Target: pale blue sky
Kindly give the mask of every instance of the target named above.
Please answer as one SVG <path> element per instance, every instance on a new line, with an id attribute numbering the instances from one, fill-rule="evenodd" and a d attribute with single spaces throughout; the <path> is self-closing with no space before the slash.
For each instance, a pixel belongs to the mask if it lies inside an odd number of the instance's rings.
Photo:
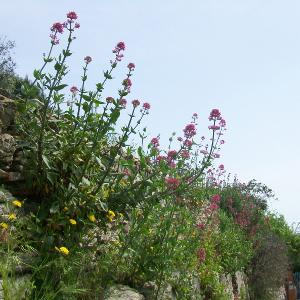
<path id="1" fill-rule="evenodd" d="M 27 74 L 32 78 L 32 70 L 42 65 L 42 53 L 48 51 L 50 43 L 50 28 L 54 22 L 64 22 L 69 11 L 76 11 L 81 28 L 76 31 L 76 39 L 72 46 L 73 54 L 68 63 L 71 71 L 67 78 L 68 84 L 79 86 L 84 56 L 89 55 L 94 59 L 89 68 L 87 88 L 93 88 L 94 84 L 102 80 L 102 71 L 109 68 L 109 60 L 113 58 L 111 51 L 119 40 L 126 43 L 125 57 L 113 75 L 117 78 L 110 82 L 104 96 L 115 96 L 126 73 L 126 65 L 130 62 L 135 62 L 132 91 L 126 100 L 138 99 L 151 105 L 150 114 L 144 120 L 151 138 L 161 134 L 161 144 L 167 147 L 169 136 L 175 131 L 181 137 L 183 128 L 190 122 L 192 114 L 196 112 L 199 116 L 198 137 L 204 135 L 209 138 L 208 117 L 212 108 L 218 108 L 227 122 L 227 131 L 224 137 L 225 143 L 215 164 L 224 164 L 227 172 L 236 173 L 241 181 L 246 182 L 255 179 L 273 189 L 279 201 L 269 204 L 271 209 L 276 209 L 284 215 L 289 224 L 300 221 L 300 202 L 299 191 L 300 185 L 299 132 L 300 90 L 299 86 L 300 72 L 300 1 L 236 1 L 187 1 L 148 1 L 144 0 L 134 1 L 77 1 L 2 0 L 0 5 L 1 35 L 17 42 L 14 58 L 18 65 L 16 72 L 23 76 Z"/>

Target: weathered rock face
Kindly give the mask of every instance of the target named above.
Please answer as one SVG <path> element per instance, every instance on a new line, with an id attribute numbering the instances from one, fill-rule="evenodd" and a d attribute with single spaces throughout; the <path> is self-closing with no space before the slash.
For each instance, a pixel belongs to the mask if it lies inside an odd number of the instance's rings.
<path id="1" fill-rule="evenodd" d="M 12 165 L 14 154 L 16 150 L 16 142 L 13 136 L 10 135 L 6 133 L 1 135 L 0 136 L 0 168 L 5 171 L 11 170 L 10 169 Z"/>
<path id="2" fill-rule="evenodd" d="M 131 287 L 120 285 L 114 285 L 109 288 L 107 292 L 108 296 L 107 296 L 106 300 L 143 300 L 145 299 L 144 296 L 140 295 L 136 290 L 129 288 Z"/>
<path id="3" fill-rule="evenodd" d="M 9 94 L 5 91 L 1 89 L 0 90 L 0 133 L 6 133 L 11 125 L 13 125 L 17 109 L 14 99 L 15 97 Z"/>

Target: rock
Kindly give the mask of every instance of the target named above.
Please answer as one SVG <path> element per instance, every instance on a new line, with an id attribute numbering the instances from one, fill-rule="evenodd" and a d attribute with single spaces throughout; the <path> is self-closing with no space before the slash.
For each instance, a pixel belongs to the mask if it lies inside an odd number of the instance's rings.
<path id="1" fill-rule="evenodd" d="M 14 100 L 6 98 L 5 96 L 1 95 L 0 96 L 0 133 L 6 133 L 8 128 L 15 123 L 14 122 L 14 121 L 17 110 L 17 108 Z"/>
<path id="2" fill-rule="evenodd" d="M 107 291 L 107 298 L 104 299 L 106 300 L 142 300 L 146 299 L 135 290 L 127 286 L 119 285 L 112 285 L 114 286 L 110 286 Z"/>
<path id="3" fill-rule="evenodd" d="M 0 168 L 3 170 L 8 171 L 12 165 L 14 153 L 16 149 L 16 142 L 14 138 L 11 135 L 7 134 L 4 134 L 0 135 Z"/>

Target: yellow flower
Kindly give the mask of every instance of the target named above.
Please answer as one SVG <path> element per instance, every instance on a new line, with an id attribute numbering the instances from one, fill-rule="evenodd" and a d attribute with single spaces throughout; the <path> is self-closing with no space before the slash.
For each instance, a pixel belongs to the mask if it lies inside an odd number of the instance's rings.
<path id="1" fill-rule="evenodd" d="M 63 247 L 62 248 L 61 246 L 60 251 L 67 255 L 69 254 L 69 250 L 67 248 Z"/>
<path id="2" fill-rule="evenodd" d="M 123 217 L 123 214 L 121 213 L 118 214 L 122 217 Z"/>
<path id="3" fill-rule="evenodd" d="M 111 189 L 111 192 L 114 192 L 114 189 Z"/>
<path id="4" fill-rule="evenodd" d="M 92 238 L 94 237 L 92 233 L 90 232 L 89 231 L 88 235 L 91 239 Z"/>
<path id="5" fill-rule="evenodd" d="M 138 216 L 142 216 L 142 213 L 140 212 L 137 213 Z"/>
<path id="6" fill-rule="evenodd" d="M 149 229 L 150 234 L 152 231 L 152 229 Z"/>
<path id="7" fill-rule="evenodd" d="M 113 211 L 109 210 L 108 212 L 110 216 L 115 217 L 115 215 Z"/>
<path id="8" fill-rule="evenodd" d="M 59 248 L 55 246 L 55 250 L 60 251 L 60 249 Z"/>
<path id="9" fill-rule="evenodd" d="M 109 215 L 105 216 L 108 218 L 111 223 L 113 221 L 111 217 Z"/>
<path id="10" fill-rule="evenodd" d="M 6 229 L 8 226 L 6 223 L 2 222 L 1 225 L 2 227 Z"/>
<path id="11" fill-rule="evenodd" d="M 200 203 L 196 202 L 196 206 L 197 205 Z"/>
<path id="12" fill-rule="evenodd" d="M 121 181 L 120 180 L 120 184 L 124 186 L 126 185 L 125 182 Z"/>
<path id="13" fill-rule="evenodd" d="M 69 220 L 72 225 L 76 225 L 76 221 L 73 219 L 71 219 Z"/>
<path id="14" fill-rule="evenodd" d="M 62 210 L 67 211 L 68 209 L 68 207 L 64 207 L 64 209 Z"/>
<path id="15" fill-rule="evenodd" d="M 89 218 L 91 222 L 94 222 L 95 220 L 95 216 L 94 215 L 91 215 L 87 217 Z"/>
<path id="16" fill-rule="evenodd" d="M 13 201 L 12 203 L 17 206 L 20 207 L 22 206 L 21 202 L 16 200 L 17 201 Z"/>
<path id="17" fill-rule="evenodd" d="M 94 198 L 95 198 L 95 196 L 91 194 L 89 194 L 89 197 Z"/>
<path id="18" fill-rule="evenodd" d="M 9 214 L 9 218 L 12 219 L 16 218 L 17 217 L 13 214 Z"/>
<path id="19" fill-rule="evenodd" d="M 152 250 L 155 248 L 151 247 L 149 248 Z"/>

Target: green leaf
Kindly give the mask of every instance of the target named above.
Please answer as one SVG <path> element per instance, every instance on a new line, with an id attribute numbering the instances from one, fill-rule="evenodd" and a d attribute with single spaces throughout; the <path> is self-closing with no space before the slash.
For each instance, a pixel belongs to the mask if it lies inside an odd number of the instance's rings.
<path id="1" fill-rule="evenodd" d="M 42 155 L 42 158 L 44 162 L 47 166 L 50 170 L 51 169 L 49 160 L 47 158 L 45 155 Z"/>
<path id="2" fill-rule="evenodd" d="M 38 71 L 36 70 L 34 70 L 33 74 L 36 79 L 39 79 L 40 77 L 40 75 Z"/>
<path id="3" fill-rule="evenodd" d="M 69 85 L 67 84 L 63 84 L 61 85 L 60 85 L 53 87 L 53 90 L 58 91 L 66 87 L 67 86 Z"/>
<path id="4" fill-rule="evenodd" d="M 61 220 L 63 221 L 60 221 L 58 225 L 63 225 L 63 226 L 67 224 L 67 221 L 65 220 Z"/>
<path id="5" fill-rule="evenodd" d="M 104 77 L 108 79 L 112 79 L 113 78 L 109 73 L 107 70 L 105 73 L 104 71 Z"/>
<path id="6" fill-rule="evenodd" d="M 103 88 L 103 87 L 102 83 L 97 83 L 96 86 L 97 87 L 97 91 L 102 92 Z"/>
<path id="7" fill-rule="evenodd" d="M 47 172 L 47 179 L 50 181 L 53 186 L 54 186 L 55 178 L 54 174 L 49 172 Z"/>
<path id="8" fill-rule="evenodd" d="M 57 212 L 59 208 L 59 206 L 58 202 L 54 202 L 51 207 L 50 209 L 50 213 L 52 213 L 52 214 Z"/>
<path id="9" fill-rule="evenodd" d="M 61 69 L 61 65 L 57 62 L 54 66 L 54 68 L 56 71 L 60 71 Z"/>

